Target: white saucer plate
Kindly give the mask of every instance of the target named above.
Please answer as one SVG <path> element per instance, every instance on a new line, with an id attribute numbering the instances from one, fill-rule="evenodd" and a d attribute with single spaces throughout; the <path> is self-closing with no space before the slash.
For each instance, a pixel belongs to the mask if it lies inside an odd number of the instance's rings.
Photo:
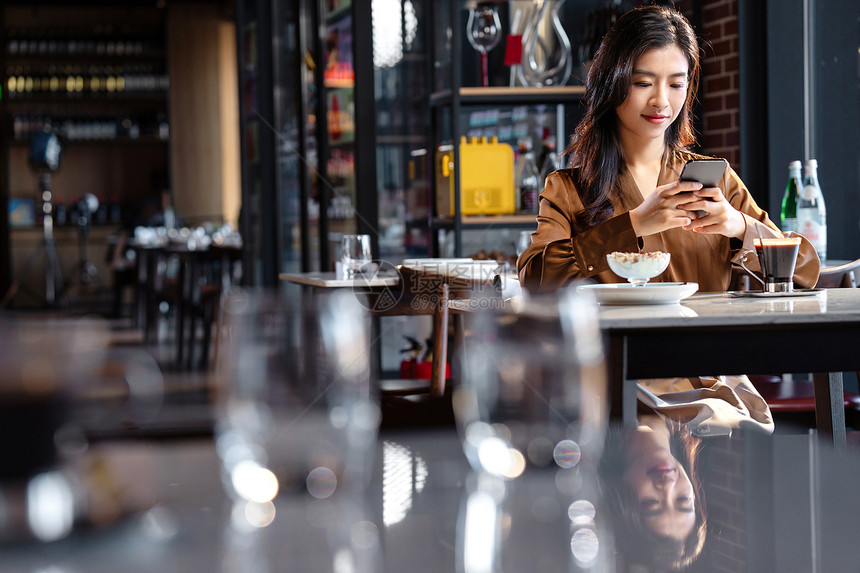
<path id="1" fill-rule="evenodd" d="M 593 294 L 600 305 L 634 305 L 657 304 L 676 304 L 698 291 L 698 284 L 691 282 L 675 283 L 652 283 L 641 286 L 637 286 L 627 283 L 596 284 L 577 286 L 578 291 Z"/>
<path id="2" fill-rule="evenodd" d="M 801 289 L 790 292 L 773 292 L 751 291 L 729 291 L 728 294 L 733 297 L 740 298 L 776 298 L 799 297 L 816 295 L 824 291 L 822 289 Z"/>

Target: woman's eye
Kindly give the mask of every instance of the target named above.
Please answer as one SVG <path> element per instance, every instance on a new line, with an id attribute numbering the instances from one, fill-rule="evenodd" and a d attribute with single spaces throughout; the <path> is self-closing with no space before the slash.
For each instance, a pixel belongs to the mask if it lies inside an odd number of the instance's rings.
<path id="1" fill-rule="evenodd" d="M 689 504 L 692 502 L 692 498 L 689 496 L 680 496 L 676 499 L 676 503 L 681 504 Z"/>
<path id="2" fill-rule="evenodd" d="M 685 84 L 671 84 L 672 89 L 673 88 L 680 89 L 684 89 L 686 88 Z"/>
<path id="3" fill-rule="evenodd" d="M 643 509 L 647 509 L 657 507 L 659 504 L 658 500 L 649 498 L 647 498 L 640 501 L 640 504 Z"/>

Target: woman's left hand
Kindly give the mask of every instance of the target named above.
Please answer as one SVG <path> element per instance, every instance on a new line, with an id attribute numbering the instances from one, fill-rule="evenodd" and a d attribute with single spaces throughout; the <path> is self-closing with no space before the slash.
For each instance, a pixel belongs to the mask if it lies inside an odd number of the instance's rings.
<path id="1" fill-rule="evenodd" d="M 720 189 L 716 187 L 708 187 L 693 191 L 699 200 L 684 205 L 684 209 L 706 211 L 698 216 L 686 229 L 701 233 L 714 234 L 721 234 L 729 237 L 742 238 L 746 229 L 746 223 L 742 214 L 733 207 L 725 197 Z"/>

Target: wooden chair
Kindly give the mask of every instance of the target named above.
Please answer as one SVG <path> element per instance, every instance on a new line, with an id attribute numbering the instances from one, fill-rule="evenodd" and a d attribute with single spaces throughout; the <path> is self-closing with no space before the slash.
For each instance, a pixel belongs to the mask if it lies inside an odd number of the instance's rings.
<path id="1" fill-rule="evenodd" d="M 196 366 L 205 371 L 209 368 L 213 332 L 217 323 L 217 314 L 222 296 L 241 280 L 241 248 L 213 245 L 202 251 L 180 250 L 181 268 L 181 297 L 177 319 L 177 362 L 179 367 L 191 370 L 195 369 L 195 350 L 199 347 L 200 358 Z"/>
<path id="2" fill-rule="evenodd" d="M 454 423 L 451 385 L 459 376 L 459 370 L 453 360 L 449 368 L 449 358 L 464 339 L 464 310 L 458 308 L 457 302 L 476 301 L 473 297 L 488 298 L 501 297 L 501 290 L 495 279 L 477 280 L 400 267 L 401 282 L 399 290 L 393 294 L 398 304 L 385 308 L 381 305 L 375 305 L 373 316 L 421 315 L 432 315 L 432 363 L 429 380 L 380 380 L 382 404 L 382 424 L 387 427 L 404 427 L 450 425 Z"/>
<path id="3" fill-rule="evenodd" d="M 438 398 L 446 394 L 447 384 L 446 377 L 452 324 L 454 340 L 462 338 L 462 322 L 457 311 L 449 308 L 449 301 L 457 299 L 468 299 L 474 296 L 489 297 L 500 297 L 499 286 L 494 279 L 483 280 L 451 276 L 402 267 L 400 271 L 402 280 L 400 289 L 395 295 L 398 301 L 396 305 L 385 308 L 378 304 L 371 302 L 372 316 L 429 315 L 433 317 L 433 357 L 431 375 L 428 386 L 424 384 L 399 384 L 395 387 L 389 387 L 388 393 L 404 395 L 417 394 L 426 394 Z"/>

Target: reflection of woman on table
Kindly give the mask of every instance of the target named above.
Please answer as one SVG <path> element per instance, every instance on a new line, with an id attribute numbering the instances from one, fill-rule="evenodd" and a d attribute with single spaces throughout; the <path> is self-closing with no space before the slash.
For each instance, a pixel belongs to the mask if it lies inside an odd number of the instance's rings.
<path id="1" fill-rule="evenodd" d="M 641 570 L 646 571 L 674 571 L 689 566 L 700 556 L 706 536 L 706 508 L 697 465 L 697 456 L 702 441 L 693 437 L 676 423 L 652 415 L 643 417 L 639 427 L 629 429 L 613 428 L 609 433 L 599 468 L 607 519 L 615 539 L 616 563 L 619 571 Z"/>
<path id="2" fill-rule="evenodd" d="M 729 288 L 733 266 L 744 249 L 754 250 L 753 238 L 782 236 L 776 226 L 758 206 L 737 174 L 729 167 L 718 188 L 703 188 L 699 183 L 677 181 L 685 160 L 697 157 L 686 149 L 694 143 L 691 110 L 699 77 L 699 46 L 689 22 L 675 10 L 653 6 L 624 13 L 605 37 L 587 77 L 586 96 L 587 109 L 569 149 L 571 168 L 557 171 L 547 178 L 532 243 L 518 259 L 519 280 L 531 292 L 552 291 L 575 279 L 590 279 L 604 283 L 624 281 L 609 270 L 605 255 L 615 251 L 630 252 L 662 251 L 671 253 L 670 267 L 653 282 L 697 282 L 701 292 L 724 292 Z M 682 402 L 663 408 L 652 402 L 648 405 L 689 424 L 700 433 L 725 433 L 745 420 L 767 430 L 773 430 L 768 408 L 745 376 L 690 380 L 639 382 L 656 395 L 685 390 Z M 797 287 L 813 287 L 821 265 L 811 244 L 803 238 L 794 278 Z M 692 410 L 683 404 L 696 403 Z"/>

